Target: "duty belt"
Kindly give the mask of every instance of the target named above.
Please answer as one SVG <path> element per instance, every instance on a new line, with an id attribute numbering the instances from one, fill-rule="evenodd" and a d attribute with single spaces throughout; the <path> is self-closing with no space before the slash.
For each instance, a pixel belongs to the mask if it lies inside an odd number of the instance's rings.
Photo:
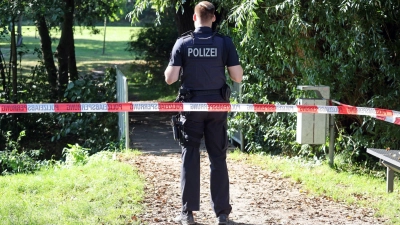
<path id="1" fill-rule="evenodd" d="M 190 93 L 194 96 L 199 96 L 210 95 L 214 95 L 221 94 L 221 89 L 214 89 L 212 90 L 191 90 Z"/>

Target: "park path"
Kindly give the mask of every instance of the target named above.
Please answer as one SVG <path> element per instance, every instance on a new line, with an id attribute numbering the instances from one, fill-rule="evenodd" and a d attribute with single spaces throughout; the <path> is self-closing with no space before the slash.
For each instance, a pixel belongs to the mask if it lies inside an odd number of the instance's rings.
<path id="1" fill-rule="evenodd" d="M 308 195 L 301 186 L 283 177 L 279 172 L 263 170 L 257 166 L 253 166 L 241 161 L 234 161 L 228 158 L 228 165 L 230 180 L 230 193 L 233 210 L 230 216 L 230 224 L 253 225 L 318 224 L 322 225 L 331 224 L 361 225 L 384 224 L 388 222 L 381 218 L 375 218 L 373 209 L 350 206 L 334 201 L 328 197 L 316 197 Z M 172 219 L 176 216 L 180 209 L 180 184 L 179 180 L 180 172 L 180 147 L 173 139 L 169 122 L 173 113 L 130 113 L 131 148 L 136 148 L 145 153 L 127 162 L 138 168 L 140 172 L 146 181 L 144 204 L 146 208 L 144 213 L 137 217 L 145 224 L 175 224 Z M 200 211 L 194 213 L 197 224 L 202 225 L 214 224 L 215 218 L 209 204 L 209 165 L 207 154 L 202 145 L 201 162 L 201 202 Z"/>

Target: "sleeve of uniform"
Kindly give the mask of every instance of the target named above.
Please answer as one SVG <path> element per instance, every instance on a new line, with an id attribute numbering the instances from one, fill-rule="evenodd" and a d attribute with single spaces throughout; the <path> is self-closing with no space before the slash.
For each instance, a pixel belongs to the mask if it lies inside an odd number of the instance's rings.
<path id="1" fill-rule="evenodd" d="M 182 47 L 181 49 L 182 43 L 182 38 L 179 38 L 175 43 L 171 53 L 169 63 L 168 65 L 171 66 L 181 66 L 183 65 L 182 60 Z"/>
<path id="2" fill-rule="evenodd" d="M 225 38 L 226 44 L 228 57 L 227 58 L 226 66 L 229 67 L 233 66 L 240 65 L 239 58 L 237 53 L 236 48 L 233 43 L 231 39 L 232 38 L 227 37 Z"/>

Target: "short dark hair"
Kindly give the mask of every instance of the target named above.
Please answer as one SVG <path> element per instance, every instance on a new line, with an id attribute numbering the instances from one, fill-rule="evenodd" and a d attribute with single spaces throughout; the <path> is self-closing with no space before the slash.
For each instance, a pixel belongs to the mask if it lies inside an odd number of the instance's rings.
<path id="1" fill-rule="evenodd" d="M 215 8 L 213 4 L 207 1 L 201 1 L 203 2 L 199 2 L 195 7 L 195 12 L 198 17 L 203 20 L 210 20 L 213 18 L 215 10 Z"/>

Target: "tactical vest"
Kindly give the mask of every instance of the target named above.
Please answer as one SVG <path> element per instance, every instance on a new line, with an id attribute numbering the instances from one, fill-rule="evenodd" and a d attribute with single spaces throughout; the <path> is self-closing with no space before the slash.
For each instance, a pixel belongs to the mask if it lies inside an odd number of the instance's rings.
<path id="1" fill-rule="evenodd" d="M 224 37 L 216 33 L 200 34 L 191 32 L 191 33 L 183 37 L 183 44 L 182 48 L 183 60 L 182 74 L 181 79 L 182 83 L 182 87 L 191 90 L 209 90 L 222 88 L 226 84 L 225 70 L 226 58 L 224 52 L 225 44 Z"/>

